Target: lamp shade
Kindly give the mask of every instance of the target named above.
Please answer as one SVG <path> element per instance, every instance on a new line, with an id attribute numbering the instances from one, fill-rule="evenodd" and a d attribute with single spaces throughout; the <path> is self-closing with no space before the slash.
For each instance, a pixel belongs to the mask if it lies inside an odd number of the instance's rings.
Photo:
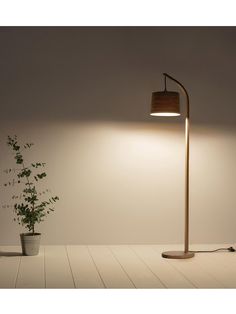
<path id="1" fill-rule="evenodd" d="M 151 112 L 150 114 L 154 116 L 176 116 L 180 115 L 179 92 L 168 91 L 164 90 L 166 91 L 157 92 L 153 92 L 152 95 Z"/>

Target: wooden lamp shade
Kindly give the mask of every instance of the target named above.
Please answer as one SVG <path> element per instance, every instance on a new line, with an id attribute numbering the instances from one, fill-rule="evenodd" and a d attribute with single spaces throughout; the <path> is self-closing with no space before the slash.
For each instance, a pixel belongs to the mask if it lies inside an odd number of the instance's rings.
<path id="1" fill-rule="evenodd" d="M 180 115 L 180 110 L 179 93 L 177 92 L 169 91 L 165 90 L 165 91 L 158 92 L 154 92 L 152 93 L 151 112 L 150 114 L 154 116 L 176 116 Z"/>

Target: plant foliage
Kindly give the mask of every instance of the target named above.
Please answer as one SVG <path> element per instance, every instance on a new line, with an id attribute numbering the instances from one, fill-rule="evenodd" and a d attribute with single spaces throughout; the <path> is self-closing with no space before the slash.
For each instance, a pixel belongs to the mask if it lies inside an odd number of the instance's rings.
<path id="1" fill-rule="evenodd" d="M 35 233 L 35 224 L 43 221 L 45 216 L 47 216 L 50 212 L 54 211 L 53 205 L 59 200 L 58 196 L 50 197 L 46 200 L 42 200 L 41 196 L 49 192 L 49 190 L 41 191 L 37 188 L 38 183 L 46 177 L 46 172 L 44 171 L 45 163 L 37 162 L 26 165 L 23 153 L 26 149 L 29 149 L 35 144 L 31 143 L 27 143 L 22 146 L 18 143 L 17 136 L 12 137 L 8 136 L 7 140 L 7 144 L 13 153 L 17 168 L 12 168 L 4 170 L 8 174 L 13 173 L 14 179 L 4 184 L 6 186 L 14 186 L 15 184 L 19 184 L 23 187 L 19 197 L 18 195 L 13 195 L 11 199 L 17 200 L 14 206 L 14 211 L 16 215 L 15 221 L 24 226 L 29 230 L 29 232 Z"/>

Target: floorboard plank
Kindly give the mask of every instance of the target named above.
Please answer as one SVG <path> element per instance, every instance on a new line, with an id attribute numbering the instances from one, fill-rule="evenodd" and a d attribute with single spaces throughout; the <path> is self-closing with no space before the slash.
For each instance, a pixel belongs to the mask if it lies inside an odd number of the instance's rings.
<path id="1" fill-rule="evenodd" d="M 168 259 L 167 261 L 181 273 L 185 277 L 191 282 L 192 282 L 195 287 L 200 288 L 221 288 L 225 287 L 210 274 L 201 265 L 195 257 L 192 258 L 184 260 L 176 259 Z M 160 246 L 159 245 L 152 247 L 161 255 L 162 250 Z"/>
<path id="2" fill-rule="evenodd" d="M 72 246 L 67 246 L 67 250 L 70 263 L 75 283 L 76 288 L 104 288 L 104 286 L 103 281 L 102 281 L 97 269 L 89 252 L 87 247 L 86 246 L 78 245 L 74 245 Z"/>
<path id="3" fill-rule="evenodd" d="M 106 288 L 134 288 L 134 285 L 128 276 L 117 261 L 108 247 L 98 245 L 100 246 L 89 246 L 89 250 L 92 257 L 102 278 Z"/>
<path id="4" fill-rule="evenodd" d="M 235 272 L 236 253 L 232 252 L 225 252 L 219 251 L 221 252 L 217 252 L 195 253 L 194 259 L 208 274 L 221 284 L 220 285 L 226 288 L 236 288 L 236 270 Z M 232 245 L 228 244 L 191 244 L 190 247 L 191 250 L 214 250 L 220 248 L 226 248 Z M 172 249 L 176 249 L 179 246 L 173 246 Z M 169 249 L 172 245 L 168 245 Z"/>
<path id="5" fill-rule="evenodd" d="M 74 288 L 74 282 L 69 262 L 67 255 L 66 248 L 63 246 L 45 246 L 45 264 L 46 288 Z"/>
<path id="6" fill-rule="evenodd" d="M 195 257 L 196 259 L 204 268 L 209 273 L 226 288 L 236 288 L 236 280 L 235 259 L 234 261 L 231 259 L 226 263 L 224 259 L 228 256 L 224 256 L 223 260 L 222 260 L 223 255 L 227 255 L 231 253 L 198 253 Z"/>
<path id="7" fill-rule="evenodd" d="M 4 246 L 0 247 L 0 288 L 15 288 L 19 267 L 21 259 L 21 248 L 18 246 Z"/>
<path id="8" fill-rule="evenodd" d="M 16 288 L 45 288 L 44 264 L 44 247 L 40 247 L 39 255 L 35 256 L 22 256 L 16 283 Z"/>
<path id="9" fill-rule="evenodd" d="M 167 288 L 194 288 L 194 285 L 187 279 L 178 271 L 171 265 L 169 264 L 167 260 L 162 258 L 160 254 L 153 249 L 152 246 L 142 245 L 134 245 L 130 247 L 136 252 L 136 253 L 145 263 Z"/>
<path id="10" fill-rule="evenodd" d="M 236 270 L 235 272 L 236 253 L 230 252 L 216 252 L 212 253 L 196 253 L 195 258 L 206 270 L 208 272 L 218 281 L 226 288 L 236 288 Z M 232 245 L 224 244 L 206 244 L 202 245 L 191 245 L 191 250 L 212 250 L 224 247 L 226 248 Z"/>
<path id="11" fill-rule="evenodd" d="M 136 288 L 164 288 L 164 286 L 158 277 L 156 277 L 153 273 L 146 265 L 128 246 L 124 245 L 120 245 L 116 246 L 109 246 L 112 251 L 114 255 L 121 265 L 125 271 L 129 276 L 134 284 Z"/>

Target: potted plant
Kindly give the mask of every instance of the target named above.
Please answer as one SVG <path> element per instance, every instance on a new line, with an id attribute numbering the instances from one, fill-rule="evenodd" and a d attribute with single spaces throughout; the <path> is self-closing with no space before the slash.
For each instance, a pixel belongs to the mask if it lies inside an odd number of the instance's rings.
<path id="1" fill-rule="evenodd" d="M 47 215 L 54 210 L 53 204 L 59 200 L 58 196 L 50 197 L 46 200 L 42 200 L 42 196 L 45 196 L 46 193 L 50 192 L 48 189 L 41 191 L 38 186 L 39 181 L 44 179 L 46 176 L 46 172 L 41 170 L 45 167 L 45 163 L 38 162 L 26 164 L 23 156 L 23 152 L 32 147 L 33 143 L 27 143 L 22 146 L 18 143 L 17 136 L 12 137 L 8 136 L 7 144 L 13 153 L 17 168 L 5 169 L 6 174 L 12 173 L 14 177 L 11 181 L 4 184 L 6 186 L 13 186 L 16 184 L 20 185 L 22 188 L 20 195 L 13 195 L 12 198 L 15 201 L 14 206 L 14 211 L 16 215 L 14 221 L 28 229 L 28 232 L 20 234 L 23 255 L 38 255 L 39 250 L 41 234 L 35 231 L 35 224 L 42 222 Z"/>

